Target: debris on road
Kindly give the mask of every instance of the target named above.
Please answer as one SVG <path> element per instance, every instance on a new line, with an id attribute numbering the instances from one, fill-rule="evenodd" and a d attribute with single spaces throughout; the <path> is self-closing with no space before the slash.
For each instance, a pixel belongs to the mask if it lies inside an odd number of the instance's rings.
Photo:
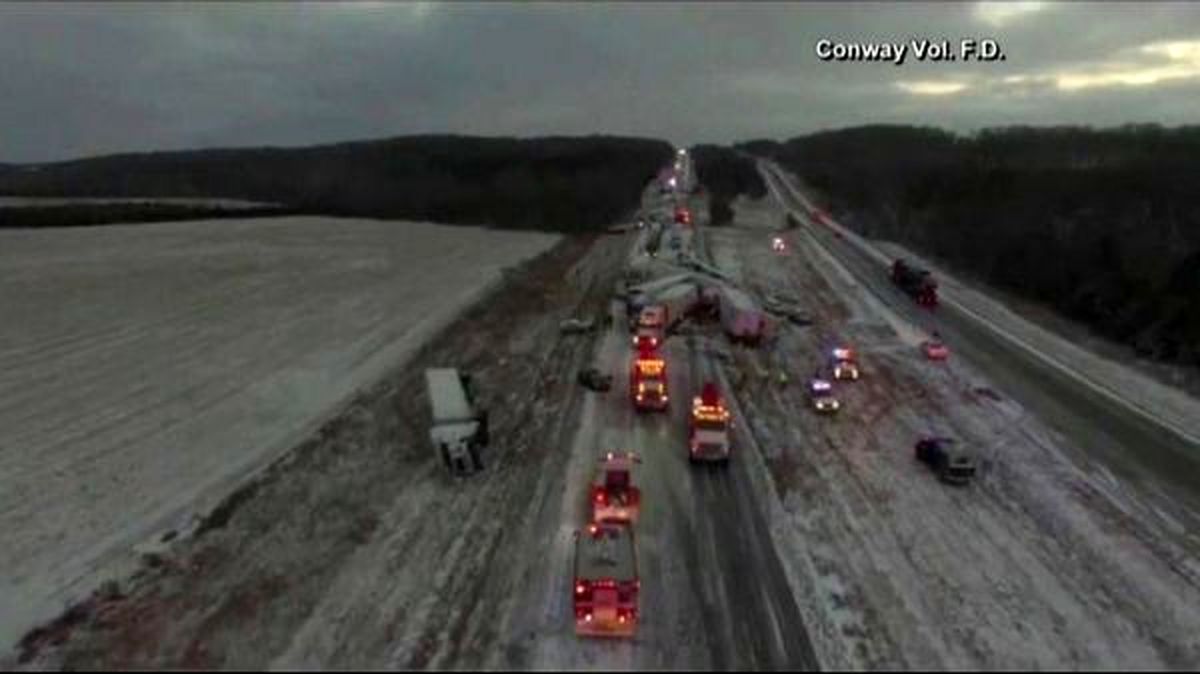
<path id="1" fill-rule="evenodd" d="M 581 385 L 590 390 L 601 392 L 605 392 L 611 390 L 613 379 L 612 375 L 603 374 L 597 367 L 590 367 L 579 372 L 578 380 Z"/>
<path id="2" fill-rule="evenodd" d="M 561 322 L 559 328 L 561 333 L 569 335 L 578 334 L 588 334 L 592 332 L 596 329 L 596 321 L 591 318 L 584 319 L 572 318 Z"/>

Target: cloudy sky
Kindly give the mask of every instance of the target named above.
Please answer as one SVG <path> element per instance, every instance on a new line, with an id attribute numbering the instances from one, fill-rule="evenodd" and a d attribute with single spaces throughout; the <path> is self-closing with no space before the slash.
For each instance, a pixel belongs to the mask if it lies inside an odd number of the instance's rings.
<path id="1" fill-rule="evenodd" d="M 1200 119 L 1200 3 L 1007 2 L 992 3 L 804 3 L 696 4 L 327 2 L 315 3 L 0 3 L 0 162 L 39 162 L 110 152 L 240 145 L 295 145 L 427 132 L 509 135 L 612 133 L 659 137 L 681 144 L 789 137 L 814 130 L 874 122 L 932 124 L 963 130 L 1002 124 L 1199 123 Z M 1003 62 L 918 63 L 910 54 L 904 64 L 820 61 L 817 42 L 906 42 L 921 39 L 995 38 L 1007 56 Z"/>

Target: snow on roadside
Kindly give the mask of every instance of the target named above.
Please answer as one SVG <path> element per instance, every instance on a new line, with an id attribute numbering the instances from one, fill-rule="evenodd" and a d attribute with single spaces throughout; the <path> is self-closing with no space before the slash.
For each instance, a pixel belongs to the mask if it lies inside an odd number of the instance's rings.
<path id="1" fill-rule="evenodd" d="M 1000 326 L 1040 352 L 1050 354 L 1056 360 L 1136 405 L 1153 410 L 1152 415 L 1168 419 L 1172 424 L 1184 429 L 1196 438 L 1200 438 L 1200 400 L 1179 389 L 1164 384 L 1126 365 L 1101 356 L 1019 315 L 986 294 L 946 272 L 945 268 L 937 265 L 896 243 L 873 242 L 875 246 L 891 255 L 910 257 L 931 270 L 938 278 L 940 289 L 992 324 Z"/>
<path id="2" fill-rule="evenodd" d="M 806 617 L 823 661 L 848 662 L 854 666 L 995 667 L 1196 666 L 1200 651 L 1194 632 L 1200 616 L 1194 555 L 1160 534 L 1149 512 L 1153 505 L 1113 480 L 1099 484 L 1068 461 L 1049 434 L 1014 402 L 969 395 L 982 379 L 965 363 L 953 362 L 942 368 L 919 367 L 915 354 L 863 347 L 871 367 L 865 379 L 846 389 L 847 408 L 832 425 L 809 415 L 798 392 L 774 394 L 776 412 L 762 407 L 759 418 L 784 429 L 800 425 L 795 437 L 775 440 L 790 449 L 771 468 L 791 516 L 778 528 L 794 539 L 790 550 L 797 595 L 814 603 Z M 949 433 L 983 449 L 983 473 L 970 494 L 947 490 L 911 459 L 910 440 L 934 419 Z M 725 243 L 740 248 L 744 266 L 772 286 L 805 282 L 815 304 L 832 317 L 822 297 L 832 290 L 850 302 L 857 296 L 856 287 L 819 255 L 799 259 L 812 270 L 787 269 L 755 245 L 732 237 Z M 832 325 L 785 333 L 782 347 L 797 366 L 817 356 L 816 331 Z M 867 334 L 851 322 L 840 329 L 857 342 Z M 812 274 L 821 276 L 828 288 L 812 286 Z"/>
<path id="3" fill-rule="evenodd" d="M 1010 335 L 1029 347 L 1032 352 L 1048 357 L 1062 366 L 1064 370 L 1082 378 L 1098 389 L 1151 417 L 1161 420 L 1189 438 L 1193 444 L 1200 446 L 1200 400 L 1178 389 L 1164 384 L 1141 372 L 1085 349 L 1018 315 L 985 294 L 946 273 L 944 268 L 932 264 L 897 244 L 884 244 L 869 241 L 830 218 L 828 224 L 864 253 L 882 264 L 889 264 L 892 257 L 883 251 L 900 251 L 920 261 L 936 273 L 944 301 L 958 303 L 968 312 L 982 318 L 984 323 Z M 811 203 L 791 184 L 785 184 L 785 189 L 811 208 Z M 777 194 L 773 181 L 767 181 L 772 193 Z"/>

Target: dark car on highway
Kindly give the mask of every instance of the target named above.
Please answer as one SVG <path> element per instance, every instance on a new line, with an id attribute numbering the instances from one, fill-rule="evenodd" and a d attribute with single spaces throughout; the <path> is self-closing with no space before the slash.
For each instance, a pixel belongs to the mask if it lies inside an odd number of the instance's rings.
<path id="1" fill-rule="evenodd" d="M 976 475 L 976 463 L 974 457 L 953 439 L 944 437 L 923 437 L 915 444 L 915 455 L 917 459 L 929 465 L 944 482 L 957 485 L 965 485 Z"/>

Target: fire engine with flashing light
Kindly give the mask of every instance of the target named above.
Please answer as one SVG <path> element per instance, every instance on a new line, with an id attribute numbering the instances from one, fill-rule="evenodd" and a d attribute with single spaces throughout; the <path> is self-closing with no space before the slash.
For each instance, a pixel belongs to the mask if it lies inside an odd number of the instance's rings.
<path id="1" fill-rule="evenodd" d="M 615 522 L 591 523 L 586 529 L 575 533 L 574 581 L 572 587 L 576 634 L 584 636 L 631 637 L 635 635 L 639 616 L 639 597 L 640 585 L 633 528 L 625 524 Z"/>
<path id="2" fill-rule="evenodd" d="M 731 456 L 730 430 L 732 426 L 731 415 L 714 383 L 708 382 L 703 385 L 701 395 L 694 398 L 690 420 L 689 447 L 689 460 L 693 462 L 703 461 L 728 462 Z"/>
<path id="3" fill-rule="evenodd" d="M 631 394 L 635 408 L 639 411 L 650 410 L 665 411 L 668 406 L 667 374 L 666 362 L 658 353 L 651 349 L 642 349 L 635 357 L 630 378 Z"/>
<path id="4" fill-rule="evenodd" d="M 591 486 L 590 499 L 593 521 L 598 522 L 618 521 L 636 523 L 640 510 L 640 490 L 636 483 L 634 467 L 640 463 L 640 458 L 632 452 L 617 453 L 608 452 L 600 460 L 600 468 Z"/>

